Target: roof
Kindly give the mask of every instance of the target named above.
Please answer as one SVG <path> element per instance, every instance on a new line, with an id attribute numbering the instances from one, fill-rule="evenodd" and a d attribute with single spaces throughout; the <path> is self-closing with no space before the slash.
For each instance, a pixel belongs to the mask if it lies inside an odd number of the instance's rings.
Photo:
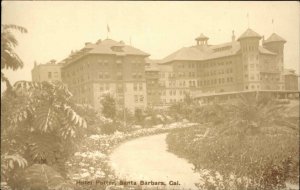
<path id="1" fill-rule="evenodd" d="M 195 39 L 196 40 L 205 40 L 210 39 L 206 36 L 202 34 L 204 33 L 201 33 L 200 36 Z"/>
<path id="2" fill-rule="evenodd" d="M 129 45 L 124 44 L 124 42 L 118 42 L 111 39 L 106 39 L 102 41 L 100 40 L 99 40 L 95 43 L 86 43 L 84 47 L 79 51 L 77 51 L 66 58 L 62 61 L 60 62 L 66 65 L 68 65 L 73 61 L 85 56 L 89 54 L 94 54 L 115 55 L 135 55 L 147 57 L 151 55 Z M 116 47 L 116 49 L 113 48 Z"/>
<path id="3" fill-rule="evenodd" d="M 276 53 L 274 53 L 268 50 L 261 46 L 259 46 L 259 51 L 262 55 L 263 54 L 276 55 Z"/>
<path id="4" fill-rule="evenodd" d="M 284 42 L 284 43 L 287 41 L 275 33 L 273 33 L 268 39 L 264 41 L 264 44 L 272 42 Z"/>
<path id="5" fill-rule="evenodd" d="M 259 34 L 252 30 L 253 29 L 248 28 L 238 39 L 238 41 L 242 39 L 249 38 L 259 38 L 260 40 L 261 36 Z"/>
<path id="6" fill-rule="evenodd" d="M 202 61 L 212 59 L 214 59 L 227 56 L 232 56 L 238 54 L 240 50 L 240 43 L 236 41 L 235 42 L 231 42 L 218 45 L 202 46 L 198 46 L 184 47 L 171 54 L 160 61 L 160 63 L 168 63 L 172 61 L 182 61 L 186 60 L 193 61 Z M 259 46 L 259 51 L 261 54 L 276 55 L 276 53 L 274 53 L 268 50 L 261 46 Z"/>
<path id="7" fill-rule="evenodd" d="M 117 42 L 113 40 L 109 39 L 107 39 L 100 42 L 99 42 L 94 48 L 87 53 L 91 54 L 119 54 L 130 55 L 134 55 L 149 56 L 149 54 L 142 51 L 134 47 L 123 44 L 123 42 Z M 122 53 L 118 52 L 112 50 L 112 47 L 122 47 Z"/>
<path id="8" fill-rule="evenodd" d="M 219 58 L 228 56 L 232 56 L 240 53 L 240 42 L 238 41 L 233 41 L 225 43 L 216 45 L 201 45 L 186 47 L 184 47 L 180 49 L 169 55 L 160 61 L 161 64 L 168 63 L 174 61 L 186 61 L 184 60 L 193 61 L 202 61 L 206 60 Z M 242 34 L 240 38 L 242 37 L 243 38 L 247 36 L 250 37 L 254 37 L 261 38 L 260 35 L 250 29 L 247 30 L 247 31 Z M 259 49 L 259 53 L 263 54 L 272 55 L 276 55 L 276 53 L 270 51 L 261 46 L 259 46 L 258 51 Z"/>
<path id="9" fill-rule="evenodd" d="M 192 60 L 196 61 L 205 59 L 205 52 L 202 51 L 194 46 L 190 47 L 184 47 L 173 53 L 168 56 L 162 60 L 161 59 L 161 63 L 166 63 L 175 60 Z"/>

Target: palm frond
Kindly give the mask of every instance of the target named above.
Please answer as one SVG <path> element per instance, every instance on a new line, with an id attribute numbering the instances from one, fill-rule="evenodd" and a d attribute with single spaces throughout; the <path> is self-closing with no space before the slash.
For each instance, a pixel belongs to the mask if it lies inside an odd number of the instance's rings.
<path id="1" fill-rule="evenodd" d="M 7 30 L 12 29 L 17 30 L 22 33 L 27 33 L 28 32 L 26 28 L 18 25 L 10 24 L 6 24 L 2 25 L 2 30 Z"/>
<path id="2" fill-rule="evenodd" d="M 72 185 L 68 184 L 66 181 L 59 173 L 49 166 L 45 164 L 34 164 L 25 170 L 23 177 L 25 180 L 24 184 L 22 184 L 27 190 L 27 188 L 34 189 L 45 189 L 45 190 L 49 189 L 53 189 L 62 190 L 60 189 L 69 190 L 73 190 Z"/>

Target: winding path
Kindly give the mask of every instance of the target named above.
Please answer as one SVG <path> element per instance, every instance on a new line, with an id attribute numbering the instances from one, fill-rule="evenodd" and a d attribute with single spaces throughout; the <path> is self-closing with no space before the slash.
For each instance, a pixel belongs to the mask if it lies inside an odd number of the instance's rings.
<path id="1" fill-rule="evenodd" d="M 197 189 L 194 184 L 198 181 L 199 175 L 192 170 L 193 166 L 184 159 L 180 158 L 173 154 L 167 151 L 167 145 L 165 140 L 167 134 L 166 133 L 162 134 L 156 135 L 151 136 L 143 137 L 124 143 L 114 150 L 110 157 L 111 161 L 111 165 L 121 179 L 131 180 L 139 182 L 141 180 L 163 181 L 168 185 L 169 181 L 179 181 L 180 185 L 178 186 L 168 186 L 172 189 L 181 189 L 186 188 Z"/>

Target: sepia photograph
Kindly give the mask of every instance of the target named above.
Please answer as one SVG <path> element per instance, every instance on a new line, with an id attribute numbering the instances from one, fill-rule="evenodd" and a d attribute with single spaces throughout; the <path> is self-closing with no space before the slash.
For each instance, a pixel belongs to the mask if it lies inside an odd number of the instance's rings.
<path id="1" fill-rule="evenodd" d="M 299 190 L 299 157 L 300 33 L 300 1 L 85 1 L 13 1 L 3 0 L 1 6 L 1 190 Z"/>

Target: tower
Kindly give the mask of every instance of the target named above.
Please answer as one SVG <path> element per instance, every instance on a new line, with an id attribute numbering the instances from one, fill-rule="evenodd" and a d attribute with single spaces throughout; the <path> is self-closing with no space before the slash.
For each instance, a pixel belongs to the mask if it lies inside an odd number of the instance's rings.
<path id="1" fill-rule="evenodd" d="M 277 58 L 278 68 L 282 73 L 283 71 L 283 67 L 284 59 L 283 61 L 284 55 L 284 44 L 287 42 L 283 38 L 278 35 L 274 33 L 268 38 L 268 39 L 264 41 L 263 46 L 265 48 L 277 54 Z"/>
<path id="2" fill-rule="evenodd" d="M 208 45 L 207 41 L 208 41 L 209 38 L 204 35 L 201 33 L 200 36 L 195 39 L 197 43 L 198 47 L 200 45 Z"/>
<path id="3" fill-rule="evenodd" d="M 277 69 L 276 67 L 276 69 L 280 74 L 279 81 L 280 85 L 280 89 L 283 90 L 284 88 L 284 75 L 283 77 L 284 71 L 284 45 L 286 42 L 286 40 L 274 33 L 268 38 L 268 39 L 263 42 L 263 47 L 267 49 L 272 52 L 277 53 L 276 58 L 275 60 Z"/>
<path id="4" fill-rule="evenodd" d="M 240 43 L 242 57 L 244 81 L 244 90 L 255 90 L 260 89 L 260 83 L 259 62 L 259 42 L 261 38 L 262 37 L 258 34 L 249 28 L 237 39 Z"/>

